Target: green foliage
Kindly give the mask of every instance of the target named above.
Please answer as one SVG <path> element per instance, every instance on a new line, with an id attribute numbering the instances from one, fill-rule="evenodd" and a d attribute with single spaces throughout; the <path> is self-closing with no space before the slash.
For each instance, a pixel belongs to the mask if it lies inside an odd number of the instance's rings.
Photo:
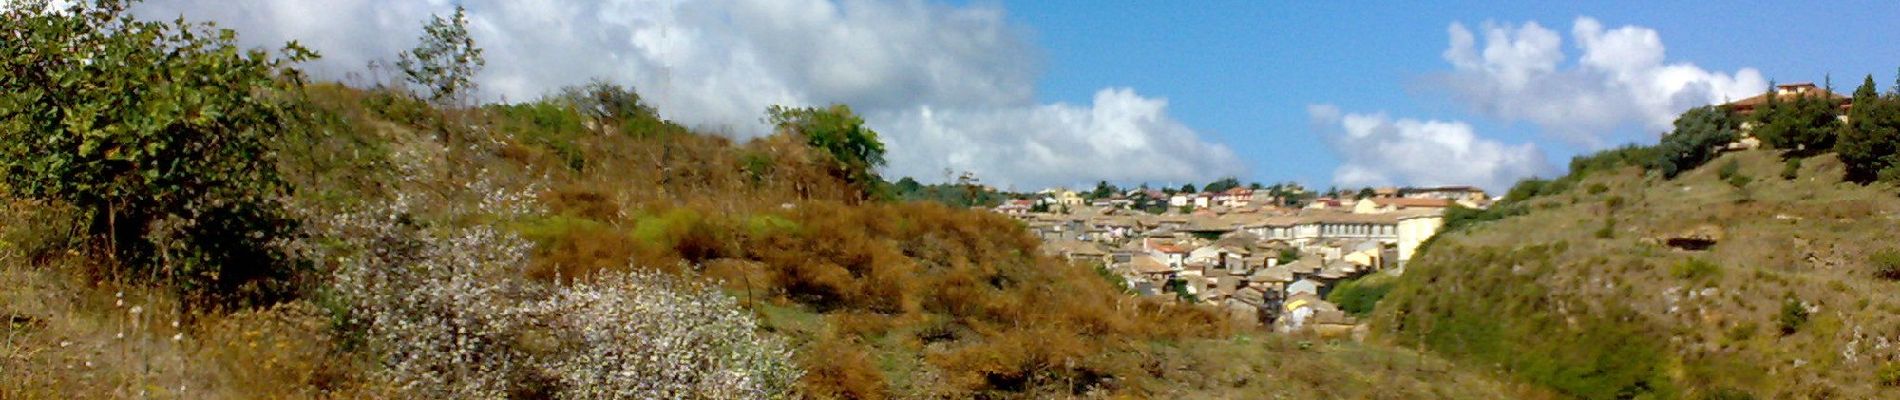
<path id="1" fill-rule="evenodd" d="M 1791 158 L 1784 161 L 1782 170 L 1779 175 L 1783 180 L 1793 180 L 1799 178 L 1799 171 L 1802 165 L 1802 159 L 1798 158 Z"/>
<path id="2" fill-rule="evenodd" d="M 1870 263 L 1873 267 L 1875 276 L 1883 279 L 1890 280 L 1900 281 L 1900 250 L 1890 249 L 1883 249 L 1875 252 L 1870 258 Z"/>
<path id="3" fill-rule="evenodd" d="M 1395 276 L 1383 274 L 1372 274 L 1357 279 L 1340 282 L 1327 296 L 1327 300 L 1337 305 L 1342 310 L 1353 315 L 1362 317 L 1371 313 L 1379 301 L 1385 297 L 1395 284 Z"/>
<path id="4" fill-rule="evenodd" d="M 1457 257 L 1414 258 L 1415 264 L 1380 303 L 1372 330 L 1397 329 L 1391 338 L 1427 347 L 1435 353 L 1477 365 L 1496 366 L 1528 381 L 1555 389 L 1568 397 L 1588 399 L 1671 398 L 1675 391 L 1666 371 L 1667 346 L 1654 321 L 1631 309 L 1612 302 L 1586 313 L 1550 314 L 1550 305 L 1589 300 L 1554 296 L 1536 274 L 1513 273 L 1514 266 L 1542 264 L 1551 250 L 1540 245 L 1513 249 L 1487 249 L 1462 253 Z M 1468 287 L 1476 290 L 1444 290 L 1449 287 Z"/>
<path id="5" fill-rule="evenodd" d="M 1090 198 L 1095 199 L 1104 199 L 1109 198 L 1118 193 L 1120 193 L 1120 189 L 1106 181 L 1098 181 L 1098 183 L 1095 187 L 1089 194 Z"/>
<path id="6" fill-rule="evenodd" d="M 1587 187 L 1586 192 L 1591 195 L 1596 195 L 1604 193 L 1609 190 L 1608 186 L 1601 183 L 1594 183 Z"/>
<path id="7" fill-rule="evenodd" d="M 418 47 L 400 54 L 397 64 L 409 82 L 428 91 L 430 100 L 439 105 L 457 105 L 477 86 L 472 77 L 486 64 L 481 51 L 467 31 L 468 22 L 464 8 L 458 5 L 453 15 L 447 18 L 436 16 L 425 26 Z"/>
<path id="8" fill-rule="evenodd" d="M 1600 239 L 1610 239 L 1614 238 L 1615 228 L 1615 218 L 1606 218 L 1602 227 L 1601 227 L 1593 233 L 1593 237 Z"/>
<path id="9" fill-rule="evenodd" d="M 1527 178 L 1516 183 L 1507 191 L 1501 202 L 1510 203 L 1517 203 L 1543 195 L 1558 193 L 1550 189 L 1551 181 L 1537 178 Z"/>
<path id="10" fill-rule="evenodd" d="M 1301 258 L 1300 253 L 1297 249 L 1291 248 L 1284 248 L 1279 251 L 1276 257 L 1278 263 L 1283 265 L 1297 261 Z"/>
<path id="11" fill-rule="evenodd" d="M 977 182 L 968 180 L 960 182 L 924 185 L 909 177 L 904 177 L 891 186 L 893 193 L 897 199 L 905 201 L 925 201 L 934 202 L 957 208 L 980 207 L 995 207 L 1010 199 L 1007 194 L 986 189 Z"/>
<path id="12" fill-rule="evenodd" d="M 1848 123 L 1842 125 L 1835 148 L 1845 168 L 1845 179 L 1852 182 L 1865 183 L 1877 180 L 1882 170 L 1900 164 L 1900 100 L 1891 95 L 1883 96 L 1878 93 L 1870 74 L 1853 95 L 1853 105 L 1848 114 Z"/>
<path id="13" fill-rule="evenodd" d="M 1799 331 L 1802 327 L 1806 325 L 1810 318 L 1810 313 L 1803 302 L 1796 298 L 1791 297 L 1784 300 L 1780 309 L 1776 317 L 1777 326 L 1781 334 L 1785 336 L 1793 334 Z"/>
<path id="14" fill-rule="evenodd" d="M 0 125 L 0 165 L 13 192 L 24 197 L 70 203 L 91 217 L 89 232 L 106 241 L 120 258 L 135 266 L 160 267 L 158 271 L 137 276 L 162 276 L 198 299 L 211 300 L 277 294 L 291 269 L 270 244 L 289 235 L 293 227 L 277 207 L 276 198 L 289 191 L 276 169 L 273 139 L 299 126 L 300 74 L 287 65 L 316 57 L 293 42 L 287 45 L 280 59 L 258 49 L 242 51 L 233 32 L 205 24 L 137 21 L 126 11 L 126 2 L 80 3 L 55 13 L 39 2 L 17 3 L 0 12 L 0 29 L 9 34 L 0 50 Z"/>
<path id="15" fill-rule="evenodd" d="M 1657 157 L 1657 147 L 1628 144 L 1617 148 L 1601 151 L 1587 155 L 1574 156 L 1569 165 L 1569 175 L 1580 179 L 1591 174 L 1613 170 L 1627 166 L 1633 166 L 1641 168 L 1649 166 Z"/>
<path id="16" fill-rule="evenodd" d="M 1718 276 L 1721 272 L 1720 266 L 1711 262 L 1697 258 L 1692 258 L 1675 263 L 1670 269 L 1670 275 L 1676 278 L 1695 281 Z"/>
<path id="17" fill-rule="evenodd" d="M 492 105 L 486 107 L 500 129 L 513 134 L 528 144 L 549 150 L 566 166 L 575 171 L 580 171 L 586 167 L 587 160 L 576 139 L 587 133 L 580 114 L 569 105 L 551 101 L 538 101 L 531 103 L 508 105 Z"/>
<path id="18" fill-rule="evenodd" d="M 864 121 L 847 106 L 835 105 L 825 108 L 793 108 L 774 106 L 768 108 L 769 121 L 783 131 L 800 137 L 808 146 L 829 156 L 833 160 L 832 170 L 833 174 L 857 187 L 864 198 L 875 198 L 877 184 L 883 182 L 874 169 L 885 165 L 885 149 L 876 132 L 865 126 Z"/>
<path id="19" fill-rule="evenodd" d="M 1654 157 L 1649 164 L 1650 168 L 1661 172 L 1665 178 L 1670 178 L 1699 166 L 1715 157 L 1717 147 L 1736 141 L 1739 122 L 1725 109 L 1713 106 L 1705 106 L 1686 111 L 1674 121 L 1675 130 L 1664 137 L 1654 150 Z"/>
<path id="20" fill-rule="evenodd" d="M 1180 193 L 1188 194 L 1199 193 L 1195 185 L 1191 183 L 1185 184 L 1177 191 Z"/>
<path id="21" fill-rule="evenodd" d="M 1731 159 L 1727 162 L 1722 164 L 1717 171 L 1719 180 L 1729 180 L 1737 175 L 1740 167 L 1739 160 L 1735 159 Z"/>
<path id="22" fill-rule="evenodd" d="M 1134 294 L 1135 292 L 1124 277 L 1112 270 L 1102 263 L 1091 263 L 1091 266 L 1097 275 L 1110 284 L 1110 286 L 1116 289 L 1121 293 L 1126 294 Z"/>
<path id="23" fill-rule="evenodd" d="M 1900 387 L 1900 362 L 1895 362 L 1891 361 L 1886 363 L 1877 371 L 1875 379 L 1877 384 L 1888 387 Z"/>
<path id="24" fill-rule="evenodd" d="M 1241 184 L 1236 177 L 1225 177 L 1208 183 L 1203 189 L 1208 192 L 1212 192 L 1217 193 L 1240 187 L 1241 187 Z"/>
<path id="25" fill-rule="evenodd" d="M 576 110 L 583 116 L 603 125 L 617 128 L 624 135 L 640 138 L 651 138 L 661 136 L 688 133 L 686 128 L 660 117 L 656 109 L 645 103 L 641 96 L 632 89 L 597 80 L 583 86 L 564 88 L 558 98 Z"/>
<path id="26" fill-rule="evenodd" d="M 1780 102 L 1772 92 L 1769 98 L 1775 100 L 1766 103 L 1753 114 L 1756 124 L 1752 132 L 1768 146 L 1786 151 L 1789 156 L 1804 157 L 1822 153 L 1832 149 L 1835 141 L 1838 120 L 1836 101 L 1825 94 L 1810 94 L 1799 96 L 1792 101 Z"/>

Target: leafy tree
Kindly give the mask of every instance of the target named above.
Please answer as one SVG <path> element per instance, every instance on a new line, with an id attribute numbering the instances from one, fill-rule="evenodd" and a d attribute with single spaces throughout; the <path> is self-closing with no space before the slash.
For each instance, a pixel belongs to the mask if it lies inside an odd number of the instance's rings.
<path id="1" fill-rule="evenodd" d="M 450 18 L 435 16 L 424 28 L 424 32 L 417 47 L 399 54 L 397 65 L 403 72 L 408 81 L 428 91 L 430 100 L 438 105 L 458 105 L 468 93 L 477 87 L 472 77 L 486 64 L 481 51 L 468 32 L 465 9 L 458 5 Z"/>
<path id="2" fill-rule="evenodd" d="M 1900 164 L 1900 130 L 1900 106 L 1896 106 L 1897 99 L 1880 95 L 1875 88 L 1871 75 L 1868 75 L 1861 86 L 1853 94 L 1853 105 L 1849 112 L 1848 122 L 1841 127 L 1835 149 L 1845 168 L 1845 179 L 1863 184 L 1876 180 L 1881 170 Z"/>
<path id="3" fill-rule="evenodd" d="M 1738 137 L 1737 130 L 1739 122 L 1726 110 L 1715 106 L 1705 106 L 1686 111 L 1676 119 L 1674 131 L 1663 138 L 1654 151 L 1654 159 L 1651 163 L 1651 169 L 1660 171 L 1665 178 L 1670 178 L 1701 165 L 1714 158 L 1719 147 L 1735 141 Z"/>
<path id="4" fill-rule="evenodd" d="M 1179 189 L 1178 193 L 1184 193 L 1191 194 L 1199 192 L 1194 184 L 1188 183 L 1190 184 L 1185 184 Z"/>
<path id="5" fill-rule="evenodd" d="M 1782 335 L 1790 335 L 1799 331 L 1809 321 L 1810 313 L 1802 301 L 1792 297 L 1784 300 L 1783 304 L 1776 318 L 1778 328 Z"/>
<path id="6" fill-rule="evenodd" d="M 1831 150 L 1835 140 L 1837 117 L 1834 100 L 1827 93 L 1798 95 L 1793 101 L 1782 102 L 1771 89 L 1768 102 L 1754 114 L 1757 124 L 1753 130 L 1753 134 L 1769 146 L 1787 151 L 1789 156 L 1805 157 Z"/>
<path id="7" fill-rule="evenodd" d="M 1234 177 L 1226 177 L 1214 181 L 1207 184 L 1203 189 L 1209 192 L 1213 192 L 1217 193 L 1226 191 L 1241 186 L 1240 182 Z"/>
<path id="8" fill-rule="evenodd" d="M 288 65 L 316 57 L 292 41 L 277 58 L 260 49 L 240 50 L 234 32 L 203 23 L 138 21 L 126 12 L 128 2 L 107 0 L 53 9 L 44 1 L 17 2 L 0 13 L 0 103 L 0 170 L 13 193 L 29 198 L 70 203 L 90 215 L 90 233 L 130 267 L 153 269 L 133 276 L 159 276 L 198 301 L 234 298 L 226 295 L 275 293 L 291 269 L 269 243 L 287 237 L 294 227 L 274 204 L 289 189 L 277 172 L 271 140 L 298 125 L 300 73 Z"/>
<path id="9" fill-rule="evenodd" d="M 646 103 L 640 95 L 631 89 L 603 81 L 594 81 L 584 86 L 564 88 L 559 97 L 582 114 L 605 125 L 619 128 L 622 134 L 644 137 L 650 137 L 654 135 L 686 132 L 685 128 L 660 117 L 656 109 Z"/>
<path id="10" fill-rule="evenodd" d="M 1120 189 L 1113 185 L 1105 181 L 1098 181 L 1098 183 L 1090 194 L 1091 198 L 1096 199 L 1101 199 L 1108 198 L 1115 194 L 1120 192 Z"/>
<path id="11" fill-rule="evenodd" d="M 877 196 L 875 183 L 882 182 L 875 170 L 886 163 L 884 146 L 880 141 L 877 133 L 864 125 L 864 120 L 845 105 L 833 105 L 825 108 L 793 108 L 774 106 L 768 108 L 769 121 L 782 132 L 798 136 L 810 147 L 830 156 L 833 162 L 831 169 L 834 175 L 845 180 L 859 189 L 861 195 L 869 198 Z"/>
<path id="12" fill-rule="evenodd" d="M 1374 197 L 1376 195 L 1376 191 L 1373 188 L 1367 187 L 1358 191 L 1355 195 L 1355 199 L 1362 199 Z"/>
<path id="13" fill-rule="evenodd" d="M 902 178 L 894 184 L 894 188 L 899 195 L 907 195 L 919 192 L 923 189 L 923 185 L 911 177 L 906 176 Z"/>

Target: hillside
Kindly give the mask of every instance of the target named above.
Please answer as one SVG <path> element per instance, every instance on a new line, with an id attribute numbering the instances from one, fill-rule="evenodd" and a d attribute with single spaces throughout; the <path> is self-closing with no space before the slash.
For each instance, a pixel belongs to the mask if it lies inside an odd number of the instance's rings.
<path id="1" fill-rule="evenodd" d="M 13 111 L 0 116 L 0 200 L 0 315 L 6 341 L 0 352 L 0 398 L 1046 398 L 1077 397 L 1311 398 L 1536 398 L 1544 393 L 1403 349 L 1242 331 L 1211 310 L 1130 296 L 1096 270 L 1046 257 L 1019 223 L 994 214 L 881 196 L 882 143 L 848 107 L 771 108 L 776 133 L 740 142 L 666 121 L 631 89 L 600 82 L 523 103 L 472 105 L 455 101 L 453 76 L 424 94 L 395 81 L 360 88 L 306 80 L 294 63 L 314 56 L 290 44 L 279 56 L 237 49 L 234 34 L 198 24 L 133 21 L 116 2 L 77 4 L 71 13 L 41 12 L 37 3 L 0 11 L 0 25 L 23 36 L 0 52 L 0 104 Z"/>
<path id="2" fill-rule="evenodd" d="M 1784 180 L 1784 163 L 1774 150 L 1730 152 L 1670 180 L 1629 165 L 1575 173 L 1567 186 L 1511 204 L 1522 214 L 1474 224 L 1436 238 L 1376 309 L 1373 331 L 1383 338 L 1409 346 L 1420 344 L 1463 365 L 1483 366 L 1581 398 L 1900 398 L 1900 346 L 1900 283 L 1890 271 L 1900 265 L 1900 243 L 1890 239 L 1900 222 L 1900 201 L 1891 185 L 1843 183 L 1843 165 L 1830 154 L 1806 159 Z"/>

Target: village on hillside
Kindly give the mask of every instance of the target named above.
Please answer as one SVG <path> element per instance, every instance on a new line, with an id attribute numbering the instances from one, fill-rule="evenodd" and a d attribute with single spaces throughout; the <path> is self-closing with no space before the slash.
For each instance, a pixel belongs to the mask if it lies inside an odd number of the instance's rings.
<path id="1" fill-rule="evenodd" d="M 1219 307 L 1244 323 L 1263 324 L 1284 332 L 1307 330 L 1328 334 L 1349 334 L 1357 324 L 1351 316 L 1325 298 L 1339 283 L 1375 273 L 1399 274 L 1418 247 L 1438 230 L 1448 207 L 1487 208 L 1494 200 L 1481 189 L 1468 186 L 1369 189 L 1349 196 L 1310 197 L 1297 188 L 1290 191 L 1235 187 L 1216 192 L 1165 192 L 1146 188 L 1112 193 L 1083 193 L 1059 188 L 1044 190 L 1032 198 L 1007 201 L 991 210 L 1023 221 L 1031 233 L 1044 240 L 1043 252 L 1075 262 L 1095 264 L 1124 279 L 1133 292 Z M 1143 211 L 1143 204 L 1166 203 L 1164 212 Z"/>

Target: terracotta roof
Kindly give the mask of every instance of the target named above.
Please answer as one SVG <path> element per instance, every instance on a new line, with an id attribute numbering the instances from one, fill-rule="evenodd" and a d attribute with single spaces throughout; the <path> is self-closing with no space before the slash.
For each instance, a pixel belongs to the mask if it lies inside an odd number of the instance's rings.
<path id="1" fill-rule="evenodd" d="M 1801 96 L 1807 96 L 1824 95 L 1830 99 L 1843 104 L 1851 100 L 1851 98 L 1820 88 L 1809 82 L 1800 82 L 1788 84 L 1777 85 L 1777 100 L 1791 101 Z M 1769 92 L 1731 102 L 1723 105 L 1739 112 L 1748 112 L 1766 103 Z M 1804 87 L 1806 92 L 1781 94 L 1779 92 L 1784 89 L 1789 89 L 1800 92 Z"/>
<path id="2" fill-rule="evenodd" d="M 1154 257 L 1145 255 L 1137 255 L 1130 261 L 1131 269 L 1142 274 L 1156 274 L 1172 272 L 1172 268 Z"/>
<path id="3" fill-rule="evenodd" d="M 1450 207 L 1454 202 L 1447 199 L 1423 198 L 1376 198 L 1370 199 L 1375 205 L 1383 207 L 1390 205 L 1395 205 L 1399 207 Z"/>

